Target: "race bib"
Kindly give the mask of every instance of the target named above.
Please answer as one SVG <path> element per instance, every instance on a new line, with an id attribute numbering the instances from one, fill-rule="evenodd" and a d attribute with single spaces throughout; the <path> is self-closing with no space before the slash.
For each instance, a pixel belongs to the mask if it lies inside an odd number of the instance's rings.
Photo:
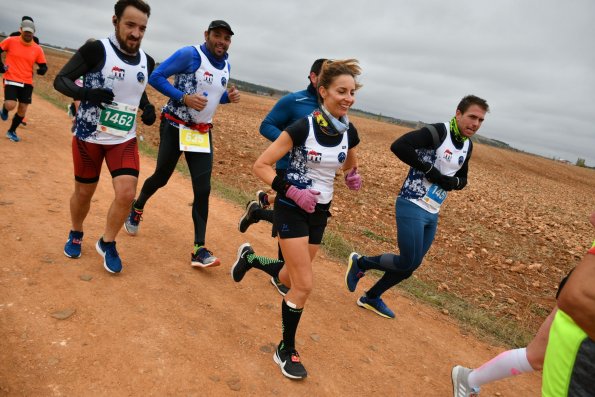
<path id="1" fill-rule="evenodd" d="M 447 192 L 438 185 L 432 184 L 426 189 L 426 195 L 422 199 L 427 205 L 437 211 L 439 210 L 441 205 L 447 197 Z"/>
<path id="2" fill-rule="evenodd" d="M 99 123 L 96 130 L 113 135 L 123 137 L 127 135 L 133 127 L 135 123 L 137 112 L 137 107 L 129 105 L 112 102 L 110 105 L 104 105 L 105 109 L 101 110 Z"/>
<path id="3" fill-rule="evenodd" d="M 179 147 L 181 151 L 194 152 L 207 153 L 211 153 L 210 146 L 210 139 L 209 132 L 202 132 L 191 129 L 183 125 L 179 125 Z"/>

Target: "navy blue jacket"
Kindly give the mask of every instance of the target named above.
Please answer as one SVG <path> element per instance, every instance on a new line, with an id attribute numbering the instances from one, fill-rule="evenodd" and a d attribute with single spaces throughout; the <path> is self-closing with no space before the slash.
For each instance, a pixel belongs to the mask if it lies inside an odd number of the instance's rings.
<path id="1" fill-rule="evenodd" d="M 318 107 L 318 100 L 315 88 L 310 84 L 307 89 L 285 95 L 276 103 L 260 125 L 260 134 L 272 142 L 276 140 L 285 129 L 296 121 L 308 115 Z M 286 155 L 276 163 L 276 168 L 282 170 L 288 169 L 288 155 Z"/>

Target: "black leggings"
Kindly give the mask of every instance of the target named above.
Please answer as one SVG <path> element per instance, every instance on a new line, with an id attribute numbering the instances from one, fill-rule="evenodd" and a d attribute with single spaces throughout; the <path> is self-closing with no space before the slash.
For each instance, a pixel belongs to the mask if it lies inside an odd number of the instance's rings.
<path id="1" fill-rule="evenodd" d="M 208 215 L 208 208 L 211 186 L 210 182 L 213 162 L 213 156 L 212 139 L 210 139 L 211 145 L 211 153 L 184 152 L 185 157 L 191 176 L 194 198 L 192 209 L 192 216 L 194 224 L 194 244 L 204 245 Z M 157 190 L 166 185 L 174 171 L 181 154 L 179 147 L 179 129 L 173 126 L 166 120 L 162 118 L 160 126 L 160 141 L 155 172 L 145 181 L 138 198 L 135 203 L 135 208 L 142 209 L 147 201 Z M 211 132 L 208 137 L 211 138 Z"/>

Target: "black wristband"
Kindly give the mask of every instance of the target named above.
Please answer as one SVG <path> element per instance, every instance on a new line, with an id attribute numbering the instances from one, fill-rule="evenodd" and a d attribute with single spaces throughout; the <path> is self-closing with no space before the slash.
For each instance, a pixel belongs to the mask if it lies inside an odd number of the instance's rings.
<path id="1" fill-rule="evenodd" d="M 277 175 L 273 180 L 271 186 L 276 192 L 284 194 L 291 185 L 286 181 L 284 179 Z"/>

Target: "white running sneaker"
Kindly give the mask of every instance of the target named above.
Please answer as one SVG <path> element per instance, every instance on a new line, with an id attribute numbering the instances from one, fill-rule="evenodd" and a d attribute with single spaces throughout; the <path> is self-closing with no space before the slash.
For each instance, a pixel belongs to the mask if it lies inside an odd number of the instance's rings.
<path id="1" fill-rule="evenodd" d="M 453 397 L 478 397 L 480 392 L 480 387 L 471 387 L 468 383 L 468 379 L 469 375 L 473 370 L 462 366 L 454 366 L 451 374 L 453 389 Z"/>

